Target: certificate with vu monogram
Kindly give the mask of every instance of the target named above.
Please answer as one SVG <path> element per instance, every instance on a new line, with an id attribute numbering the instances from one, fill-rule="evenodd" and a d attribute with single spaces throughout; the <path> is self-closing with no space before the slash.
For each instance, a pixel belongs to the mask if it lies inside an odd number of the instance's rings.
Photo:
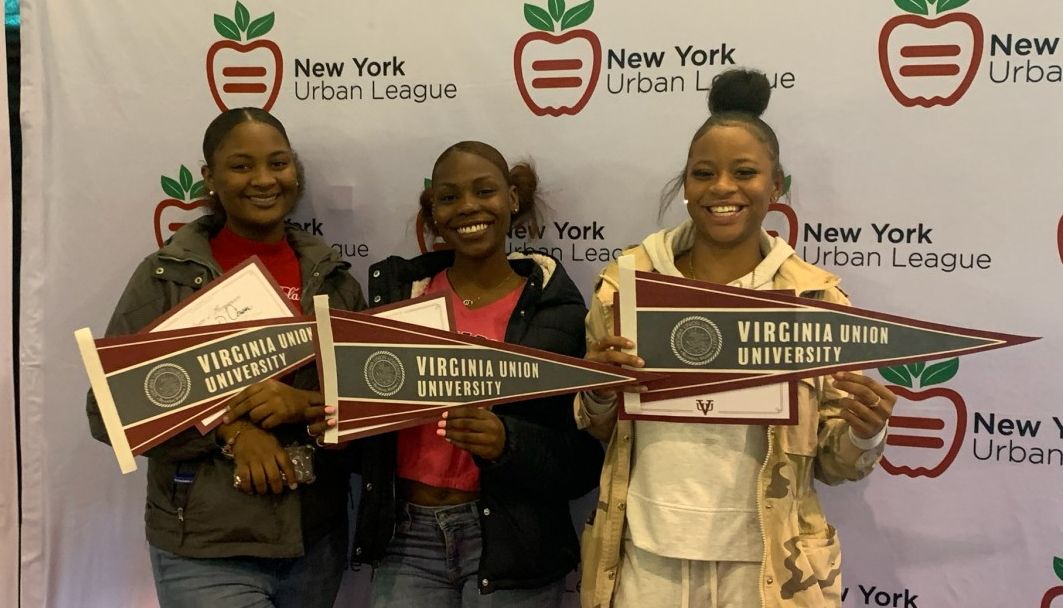
<path id="1" fill-rule="evenodd" d="M 1024 343 L 1035 338 L 949 326 L 772 291 L 755 291 L 635 270 L 633 256 L 621 256 L 616 321 L 618 334 L 635 339 L 636 353 L 647 362 L 645 370 L 666 376 L 646 384 L 647 393 L 624 393 L 621 417 L 663 420 L 757 424 L 795 424 L 797 420 L 795 381 L 840 371 L 851 371 L 947 358 Z"/>

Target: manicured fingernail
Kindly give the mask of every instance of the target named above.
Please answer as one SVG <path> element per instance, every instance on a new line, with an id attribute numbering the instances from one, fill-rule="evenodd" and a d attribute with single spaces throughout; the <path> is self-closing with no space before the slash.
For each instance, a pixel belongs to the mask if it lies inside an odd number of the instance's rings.
<path id="1" fill-rule="evenodd" d="M 328 419 L 327 422 L 327 426 L 332 427 L 336 426 L 337 422 L 335 419 Z"/>
<path id="2" fill-rule="evenodd" d="M 629 340 L 625 341 L 625 348 L 634 348 L 634 346 L 635 346 L 633 342 Z"/>
<path id="3" fill-rule="evenodd" d="M 446 422 L 445 420 L 441 420 L 437 422 L 437 427 L 443 429 L 441 428 L 445 428 L 447 423 Z"/>
<path id="4" fill-rule="evenodd" d="M 441 414 L 441 416 L 444 420 L 445 419 L 448 417 L 449 412 L 445 411 Z"/>
<path id="5" fill-rule="evenodd" d="M 640 358 L 638 358 L 637 361 L 639 366 L 645 366 L 645 363 L 644 359 Z"/>
<path id="6" fill-rule="evenodd" d="M 323 411 L 327 414 L 331 414 L 335 413 L 336 409 L 334 406 L 326 406 Z"/>
<path id="7" fill-rule="evenodd" d="M 436 436 L 445 437 L 446 435 L 446 431 L 443 429 L 437 429 L 436 434 L 438 435 Z"/>
<path id="8" fill-rule="evenodd" d="M 288 485 L 289 489 L 294 491 L 295 490 L 298 488 L 298 484 L 293 482 Z"/>
<path id="9" fill-rule="evenodd" d="M 231 418 L 227 415 L 223 417 L 223 423 L 228 424 L 232 422 Z"/>

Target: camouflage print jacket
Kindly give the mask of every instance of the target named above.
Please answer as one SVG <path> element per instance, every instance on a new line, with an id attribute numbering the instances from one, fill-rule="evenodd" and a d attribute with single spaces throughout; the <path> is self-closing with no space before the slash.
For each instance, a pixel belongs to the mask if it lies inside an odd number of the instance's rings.
<path id="1" fill-rule="evenodd" d="M 836 402 L 842 395 L 822 376 L 799 381 L 799 423 L 794 426 L 771 426 L 768 430 L 768 451 L 757 482 L 757 501 L 764 542 L 761 584 L 762 605 L 766 608 L 820 608 L 841 606 L 840 551 L 836 530 L 826 521 L 812 479 L 832 485 L 868 476 L 882 454 L 884 443 L 864 452 L 850 441 L 849 425 L 842 419 Z M 609 444 L 600 483 L 599 503 L 583 533 L 581 603 L 584 608 L 607 608 L 612 602 L 618 575 L 635 428 L 632 422 L 607 415 L 593 416 L 577 397 L 575 406 L 578 425 Z M 796 291 L 800 296 L 834 303 L 849 304 L 845 295 L 837 287 L 839 279 L 793 255 L 781 265 L 773 280 L 775 289 Z M 658 232 L 625 253 L 635 255 L 637 270 L 655 270 L 652 259 L 664 255 L 672 259 L 693 246 L 693 228 L 689 221 L 675 229 Z M 617 266 L 614 262 L 601 273 L 585 326 L 588 343 L 607 335 L 613 326 L 613 295 L 617 288 Z"/>

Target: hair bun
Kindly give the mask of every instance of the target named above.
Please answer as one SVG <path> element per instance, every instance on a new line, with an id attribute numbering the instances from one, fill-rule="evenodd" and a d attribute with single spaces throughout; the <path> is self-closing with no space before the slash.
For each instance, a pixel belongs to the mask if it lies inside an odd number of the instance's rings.
<path id="1" fill-rule="evenodd" d="M 759 71 L 743 69 L 736 69 L 723 72 L 714 77 L 708 97 L 708 106 L 711 114 L 735 112 L 747 113 L 758 117 L 766 110 L 771 94 L 771 86 L 766 76 Z"/>

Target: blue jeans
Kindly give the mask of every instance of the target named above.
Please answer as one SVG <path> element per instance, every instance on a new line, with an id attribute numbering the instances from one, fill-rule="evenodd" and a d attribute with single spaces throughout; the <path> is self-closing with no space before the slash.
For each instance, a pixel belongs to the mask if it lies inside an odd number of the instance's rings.
<path id="1" fill-rule="evenodd" d="M 198 608 L 210 606 L 229 608 L 332 608 L 346 565 L 347 538 L 341 531 L 331 532 L 311 545 L 302 558 L 265 558 L 241 557 L 208 559 L 183 557 L 148 545 L 157 593 L 161 608 Z"/>
<path id="2" fill-rule="evenodd" d="M 481 535 L 477 503 L 440 507 L 427 507 L 401 502 L 396 525 L 396 534 L 388 547 L 384 559 L 373 575 L 370 605 L 375 608 L 547 608 L 559 606 L 564 592 L 564 577 L 540 589 L 498 590 L 482 596 L 478 590 L 478 573 L 481 551 Z"/>

